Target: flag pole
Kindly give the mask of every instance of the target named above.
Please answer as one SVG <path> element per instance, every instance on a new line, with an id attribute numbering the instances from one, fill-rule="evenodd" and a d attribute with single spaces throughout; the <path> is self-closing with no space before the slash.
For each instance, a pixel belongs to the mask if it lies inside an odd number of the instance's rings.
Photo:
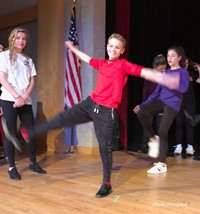
<path id="1" fill-rule="evenodd" d="M 66 54 L 66 61 L 65 82 L 65 109 L 71 108 L 74 105 L 80 102 L 81 102 L 82 98 L 81 91 L 81 82 L 80 71 L 81 67 L 80 65 L 81 63 L 79 58 L 77 57 L 68 49 L 67 53 Z M 64 129 L 65 141 L 65 145 L 69 146 L 65 152 L 64 150 L 64 154 L 73 153 L 75 152 L 75 148 L 77 145 L 76 130 L 76 126 L 71 126 L 73 127 L 67 127 Z M 70 41 L 74 43 L 74 45 L 78 47 L 79 45 L 77 37 L 75 17 L 75 8 L 77 7 L 76 2 L 76 0 L 72 0 L 71 11 L 71 17 L 70 28 L 68 37 Z"/>
<path id="2" fill-rule="evenodd" d="M 76 6 L 76 2 L 75 1 L 77 0 L 73 0 L 73 2 L 71 8 L 71 13 L 74 19 L 75 14 L 74 13 L 74 9 Z"/>

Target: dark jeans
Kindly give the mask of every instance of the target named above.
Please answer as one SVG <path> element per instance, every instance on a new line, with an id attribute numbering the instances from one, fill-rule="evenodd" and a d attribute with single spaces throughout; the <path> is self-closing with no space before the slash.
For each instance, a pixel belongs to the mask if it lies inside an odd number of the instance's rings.
<path id="1" fill-rule="evenodd" d="M 3 112 L 4 118 L 5 118 L 8 129 L 13 135 L 17 135 L 17 116 L 19 116 L 20 121 L 23 126 L 33 127 L 34 121 L 33 113 L 31 105 L 25 105 L 21 107 L 17 108 L 13 108 L 13 106 L 14 102 L 1 100 L 1 105 Z M 11 141 L 9 141 L 5 136 L 5 140 L 4 144 L 6 153 L 10 166 L 11 167 L 15 166 L 15 149 Z M 35 144 L 34 141 L 32 141 L 28 144 L 27 145 L 31 163 L 32 162 L 36 162 Z"/>
<path id="2" fill-rule="evenodd" d="M 96 135 L 99 145 L 100 153 L 103 165 L 103 181 L 106 182 L 110 181 L 112 166 L 112 151 L 111 144 L 113 137 L 113 133 L 115 126 L 116 115 L 117 113 L 115 109 L 109 108 L 102 106 L 98 105 L 92 101 L 92 100 L 89 96 L 87 99 L 69 109 L 64 111 L 60 113 L 52 119 L 47 122 L 37 125 L 33 130 L 28 129 L 31 138 L 33 138 L 37 135 L 55 129 L 66 127 L 70 127 L 78 124 L 82 124 L 88 122 L 93 121 Z"/>
<path id="3" fill-rule="evenodd" d="M 166 160 L 167 153 L 168 147 L 168 132 L 170 127 L 174 120 L 177 113 L 177 111 L 176 111 L 170 107 L 162 103 L 161 101 L 155 100 L 144 107 L 137 115 L 140 122 L 147 133 L 149 138 L 154 136 L 155 134 L 154 129 L 153 129 L 151 120 L 152 116 L 163 112 L 162 118 L 160 122 L 160 125 L 158 133 L 160 138 L 160 152 L 159 161 L 161 162 L 165 162 Z"/>

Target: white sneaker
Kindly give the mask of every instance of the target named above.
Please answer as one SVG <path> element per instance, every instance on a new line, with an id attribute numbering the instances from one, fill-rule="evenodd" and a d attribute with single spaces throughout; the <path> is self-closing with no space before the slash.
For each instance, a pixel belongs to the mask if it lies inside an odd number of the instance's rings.
<path id="1" fill-rule="evenodd" d="M 167 172 L 167 166 L 165 163 L 164 167 L 161 163 L 155 163 L 153 164 L 154 166 L 148 170 L 147 169 L 147 173 L 152 174 L 158 174 Z"/>
<path id="2" fill-rule="evenodd" d="M 186 149 L 186 154 L 189 155 L 193 155 L 195 151 L 196 150 L 194 150 L 192 145 L 188 144 L 187 148 Z"/>
<path id="3" fill-rule="evenodd" d="M 177 144 L 175 150 L 174 149 L 174 154 L 179 155 L 182 153 L 182 149 L 183 149 L 181 144 Z"/>
<path id="4" fill-rule="evenodd" d="M 148 144 L 149 149 L 148 150 L 148 154 L 150 157 L 157 158 L 159 155 L 159 137 L 156 135 L 155 134 L 156 140 L 154 141 L 149 141 Z"/>

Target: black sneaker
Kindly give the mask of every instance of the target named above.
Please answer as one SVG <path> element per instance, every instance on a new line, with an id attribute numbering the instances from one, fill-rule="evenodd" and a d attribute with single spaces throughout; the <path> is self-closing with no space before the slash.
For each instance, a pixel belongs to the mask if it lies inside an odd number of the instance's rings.
<path id="1" fill-rule="evenodd" d="M 46 174 L 47 172 L 40 167 L 38 163 L 32 163 L 29 165 L 29 169 L 34 172 L 37 172 L 39 174 Z"/>
<path id="2" fill-rule="evenodd" d="M 21 180 L 21 177 L 18 172 L 16 167 L 14 167 L 10 170 L 8 170 L 8 173 L 10 177 L 10 179 L 17 180 Z"/>
<path id="3" fill-rule="evenodd" d="M 112 189 L 111 185 L 108 185 L 104 183 L 102 185 L 96 194 L 96 198 L 100 198 L 108 196 L 112 191 Z"/>

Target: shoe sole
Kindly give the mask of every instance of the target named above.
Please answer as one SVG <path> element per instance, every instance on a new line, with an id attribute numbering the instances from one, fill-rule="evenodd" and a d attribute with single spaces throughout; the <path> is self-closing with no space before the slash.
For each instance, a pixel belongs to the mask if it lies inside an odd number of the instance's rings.
<path id="1" fill-rule="evenodd" d="M 17 178 L 14 178 L 10 177 L 11 180 L 17 180 L 15 181 L 20 180 L 21 180 L 21 177 Z"/>
<path id="2" fill-rule="evenodd" d="M 15 148 L 20 152 L 22 152 L 20 144 L 16 137 L 12 136 L 7 127 L 5 118 L 2 116 L 1 120 L 2 124 L 2 127 L 5 135 L 7 139 L 11 141 Z"/>
<path id="3" fill-rule="evenodd" d="M 152 158 L 156 159 L 160 156 L 158 155 L 153 155 L 148 153 L 148 156 Z"/>
<path id="4" fill-rule="evenodd" d="M 100 196 L 99 195 L 95 195 L 96 198 L 102 198 L 106 197 L 112 193 L 112 190 L 110 190 L 106 195 Z"/>
<path id="5" fill-rule="evenodd" d="M 178 153 L 180 152 L 174 152 L 174 155 L 179 155 L 183 152 Z"/>
<path id="6" fill-rule="evenodd" d="M 195 154 L 193 153 L 186 153 L 186 155 L 193 156 Z"/>
<path id="7" fill-rule="evenodd" d="M 150 172 L 147 171 L 148 174 L 159 174 L 166 173 L 168 171 L 160 172 L 152 172 L 154 173 Z"/>

